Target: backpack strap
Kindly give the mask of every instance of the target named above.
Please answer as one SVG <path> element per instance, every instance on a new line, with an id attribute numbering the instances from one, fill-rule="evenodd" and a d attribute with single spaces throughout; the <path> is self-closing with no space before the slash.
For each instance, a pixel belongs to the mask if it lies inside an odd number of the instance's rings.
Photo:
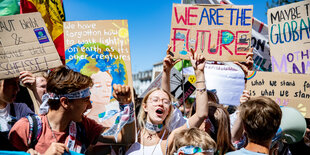
<path id="1" fill-rule="evenodd" d="M 30 116 L 25 117 L 28 119 L 29 123 L 29 131 L 28 144 L 29 148 L 34 148 L 37 143 L 39 138 L 41 135 L 42 127 L 42 123 L 41 118 L 37 115 L 34 115 Z"/>
<path id="2" fill-rule="evenodd" d="M 10 106 L 10 115 L 14 117 L 16 117 L 15 109 L 14 104 L 15 103 L 11 103 Z"/>

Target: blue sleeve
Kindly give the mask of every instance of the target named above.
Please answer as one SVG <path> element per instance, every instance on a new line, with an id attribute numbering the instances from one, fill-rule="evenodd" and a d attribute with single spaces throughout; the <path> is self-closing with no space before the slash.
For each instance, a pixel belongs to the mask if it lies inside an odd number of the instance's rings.
<path id="1" fill-rule="evenodd" d="M 34 115 L 34 112 L 24 103 L 12 103 L 14 104 L 15 112 L 17 120 L 18 120 L 23 117 L 30 115 Z"/>

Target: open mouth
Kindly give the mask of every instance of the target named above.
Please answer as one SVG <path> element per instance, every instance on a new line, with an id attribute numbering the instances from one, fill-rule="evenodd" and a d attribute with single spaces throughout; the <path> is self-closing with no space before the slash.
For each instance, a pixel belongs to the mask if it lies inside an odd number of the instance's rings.
<path id="1" fill-rule="evenodd" d="M 164 109 L 157 109 L 155 112 L 158 114 L 162 115 L 164 113 L 163 110 Z"/>

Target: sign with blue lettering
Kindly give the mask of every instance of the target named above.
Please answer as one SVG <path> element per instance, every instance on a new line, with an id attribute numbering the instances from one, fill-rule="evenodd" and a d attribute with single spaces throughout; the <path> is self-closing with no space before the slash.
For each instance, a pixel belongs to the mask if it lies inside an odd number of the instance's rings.
<path id="1" fill-rule="evenodd" d="M 216 5 L 207 5 L 173 4 L 171 26 L 170 43 L 172 47 L 172 52 L 175 58 L 188 59 L 188 51 L 192 48 L 195 52 L 202 53 L 207 60 L 224 61 L 246 61 L 246 54 L 250 51 L 251 41 L 252 20 L 253 6 Z"/>
<path id="2" fill-rule="evenodd" d="M 62 65 L 59 56 L 45 25 L 40 13 L 36 12 L 37 13 L 30 13 L 17 15 L 7 16 L 0 16 L 0 79 L 3 79 L 17 77 L 19 76 L 21 71 L 40 72 Z"/>
<path id="3" fill-rule="evenodd" d="M 310 72 L 310 58 L 309 60 L 310 49 L 310 1 L 304 1 L 295 3 L 270 9 L 268 11 L 269 38 L 270 50 L 272 64 L 272 68 L 273 72 L 281 72 L 309 74 Z"/>

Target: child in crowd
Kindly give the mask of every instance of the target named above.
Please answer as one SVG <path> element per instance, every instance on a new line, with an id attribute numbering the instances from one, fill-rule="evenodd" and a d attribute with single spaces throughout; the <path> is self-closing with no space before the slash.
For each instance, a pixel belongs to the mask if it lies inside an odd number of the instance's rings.
<path id="1" fill-rule="evenodd" d="M 61 154 L 69 150 L 84 153 L 88 146 L 95 144 L 98 140 L 109 143 L 115 142 L 114 136 L 101 136 L 101 133 L 105 131 L 105 128 L 99 124 L 83 115 L 86 110 L 92 107 L 90 100 L 90 88 L 93 84 L 92 79 L 89 77 L 82 74 L 66 68 L 65 66 L 60 66 L 49 73 L 47 80 L 47 87 L 48 97 L 42 102 L 48 102 L 49 108 L 49 112 L 45 115 L 36 116 L 34 119 L 24 118 L 20 119 L 13 127 L 10 132 L 9 137 L 10 141 L 17 150 L 24 151 L 33 154 L 41 153 L 42 154 Z M 113 95 L 119 102 L 121 107 L 124 109 L 130 107 L 129 114 L 129 120 L 120 133 L 117 138 L 117 142 L 128 143 L 126 138 L 122 138 L 126 131 L 134 131 L 127 128 L 134 128 L 133 118 L 133 106 L 131 100 L 130 88 L 127 86 L 113 85 L 114 90 Z M 31 135 L 37 129 L 37 135 Z M 134 135 L 132 132 L 128 134 Z"/>
<path id="2" fill-rule="evenodd" d="M 14 150 L 14 149 L 10 144 L 8 140 L 8 134 L 10 130 L 15 123 L 17 121 L 21 118 L 28 115 L 32 115 L 34 114 L 32 110 L 24 103 L 15 103 L 14 101 L 19 90 L 19 82 L 20 80 L 23 85 L 30 87 L 35 83 L 35 79 L 30 72 L 26 71 L 22 71 L 24 72 L 20 72 L 20 74 L 19 78 L 13 78 L 0 80 L 0 150 Z"/>
<path id="3" fill-rule="evenodd" d="M 171 155 L 190 155 L 194 154 L 213 155 L 215 150 L 216 150 L 216 144 L 213 139 L 209 136 L 209 134 L 197 128 L 187 128 L 189 129 L 184 129 L 177 133 L 176 133 L 173 145 L 173 147 Z"/>
<path id="4" fill-rule="evenodd" d="M 246 133 L 248 137 L 248 143 L 246 147 L 239 150 L 227 153 L 229 155 L 252 154 L 254 155 L 269 154 L 269 148 L 271 144 L 272 139 L 276 133 L 279 127 L 281 122 L 282 114 L 281 110 L 278 104 L 274 101 L 267 97 L 262 96 L 258 97 L 249 98 L 251 99 L 240 105 L 240 110 L 239 114 Z"/>

